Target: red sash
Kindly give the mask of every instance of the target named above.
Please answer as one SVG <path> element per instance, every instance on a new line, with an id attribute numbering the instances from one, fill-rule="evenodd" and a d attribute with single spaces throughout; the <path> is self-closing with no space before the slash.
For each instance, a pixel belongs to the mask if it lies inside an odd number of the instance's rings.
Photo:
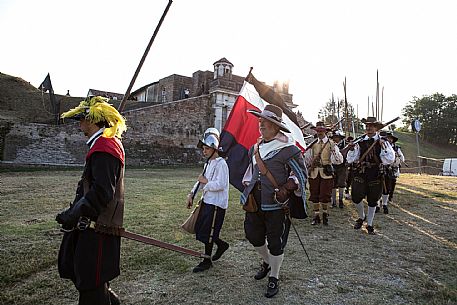
<path id="1" fill-rule="evenodd" d="M 108 153 L 117 158 L 121 161 L 122 165 L 124 165 L 125 155 L 124 151 L 123 146 L 119 139 L 115 137 L 109 138 L 105 138 L 107 137 L 100 136 L 95 142 L 91 149 L 89 151 L 86 157 L 86 162 L 94 152 L 104 152 Z"/>

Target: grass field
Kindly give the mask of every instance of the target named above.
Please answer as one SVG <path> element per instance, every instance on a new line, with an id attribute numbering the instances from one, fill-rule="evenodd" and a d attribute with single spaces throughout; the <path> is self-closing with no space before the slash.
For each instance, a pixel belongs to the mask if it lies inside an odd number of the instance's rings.
<path id="1" fill-rule="evenodd" d="M 389 215 L 376 214 L 375 221 L 376 236 L 368 236 L 365 230 L 357 231 L 351 228 L 357 213 L 348 200 L 344 209 L 331 210 L 329 227 L 312 227 L 309 220 L 294 221 L 311 258 L 313 265 L 309 264 L 294 232 L 291 230 L 281 274 L 281 291 L 273 300 L 263 298 L 266 280 L 256 281 L 252 278 L 260 262 L 253 248 L 244 238 L 242 209 L 238 204 L 238 191 L 232 190 L 222 237 L 232 245 L 224 256 L 206 273 L 194 274 L 190 271 L 198 263 L 198 259 L 123 239 L 121 263 L 122 275 L 112 282 L 113 289 L 119 293 L 123 304 L 384 304 L 457 304 L 457 178 L 407 174 L 401 176 Z M 68 205 L 72 199 L 81 171 L 77 169 L 64 171 L 38 171 L 0 172 L 0 304 L 77 304 L 77 293 L 72 284 L 59 278 L 56 267 L 57 253 L 62 235 L 54 219 L 56 213 Z M 201 251 L 202 245 L 180 229 L 179 225 L 190 213 L 185 207 L 185 197 L 199 173 L 199 168 L 184 169 L 131 169 L 126 171 L 126 194 L 125 227 L 132 231 Z"/>

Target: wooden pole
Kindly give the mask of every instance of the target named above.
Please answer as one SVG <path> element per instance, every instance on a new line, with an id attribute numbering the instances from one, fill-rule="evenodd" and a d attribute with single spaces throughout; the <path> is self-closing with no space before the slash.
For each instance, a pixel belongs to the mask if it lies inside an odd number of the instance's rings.
<path id="1" fill-rule="evenodd" d="M 165 17 L 173 1 L 169 0 L 169 1 L 156 28 L 146 48 L 137 68 L 135 72 L 120 104 L 117 111 L 121 112 L 125 109 L 126 100 L 129 98 L 131 90 L 140 71 L 145 60 L 158 32 Z"/>
<path id="2" fill-rule="evenodd" d="M 381 100 L 381 117 L 380 121 L 382 122 L 383 114 L 383 98 L 384 86 L 382 87 Z"/>

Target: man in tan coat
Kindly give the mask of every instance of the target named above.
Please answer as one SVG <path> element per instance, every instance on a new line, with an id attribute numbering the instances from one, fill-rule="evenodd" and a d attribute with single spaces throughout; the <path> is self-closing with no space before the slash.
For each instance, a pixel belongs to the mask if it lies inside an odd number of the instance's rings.
<path id="1" fill-rule="evenodd" d="M 333 168 L 332 164 L 341 164 L 343 161 L 343 157 L 339 150 L 338 146 L 332 140 L 328 138 L 326 134 L 330 129 L 325 127 L 323 122 L 317 122 L 315 127 L 311 127 L 317 132 L 318 141 L 306 151 L 305 157 L 305 161 L 309 171 L 310 200 L 313 204 L 314 215 L 313 218 L 312 225 L 320 224 L 321 220 L 320 213 L 320 208 L 322 205 L 322 221 L 324 225 L 328 225 L 328 206 L 331 200 L 331 197 L 333 185 Z"/>

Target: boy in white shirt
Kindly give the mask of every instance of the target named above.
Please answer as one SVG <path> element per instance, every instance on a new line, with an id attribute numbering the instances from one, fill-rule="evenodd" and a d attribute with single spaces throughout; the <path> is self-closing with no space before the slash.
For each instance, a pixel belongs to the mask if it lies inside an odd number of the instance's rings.
<path id="1" fill-rule="evenodd" d="M 215 128 L 208 128 L 205 132 L 203 139 L 199 141 L 197 147 L 201 148 L 204 156 L 207 160 L 203 174 L 200 175 L 197 182 L 187 197 L 187 208 L 191 207 L 196 193 L 201 189 L 203 193 L 202 196 L 200 211 L 195 225 L 196 239 L 205 244 L 205 252 L 210 258 L 206 258 L 193 269 L 193 272 L 202 272 L 212 267 L 212 261 L 217 261 L 229 247 L 228 243 L 222 240 L 219 236 L 224 220 L 226 210 L 228 206 L 229 180 L 229 171 L 225 160 L 218 155 L 219 137 L 219 131 Z M 211 258 L 213 242 L 217 245 L 217 250 Z"/>

